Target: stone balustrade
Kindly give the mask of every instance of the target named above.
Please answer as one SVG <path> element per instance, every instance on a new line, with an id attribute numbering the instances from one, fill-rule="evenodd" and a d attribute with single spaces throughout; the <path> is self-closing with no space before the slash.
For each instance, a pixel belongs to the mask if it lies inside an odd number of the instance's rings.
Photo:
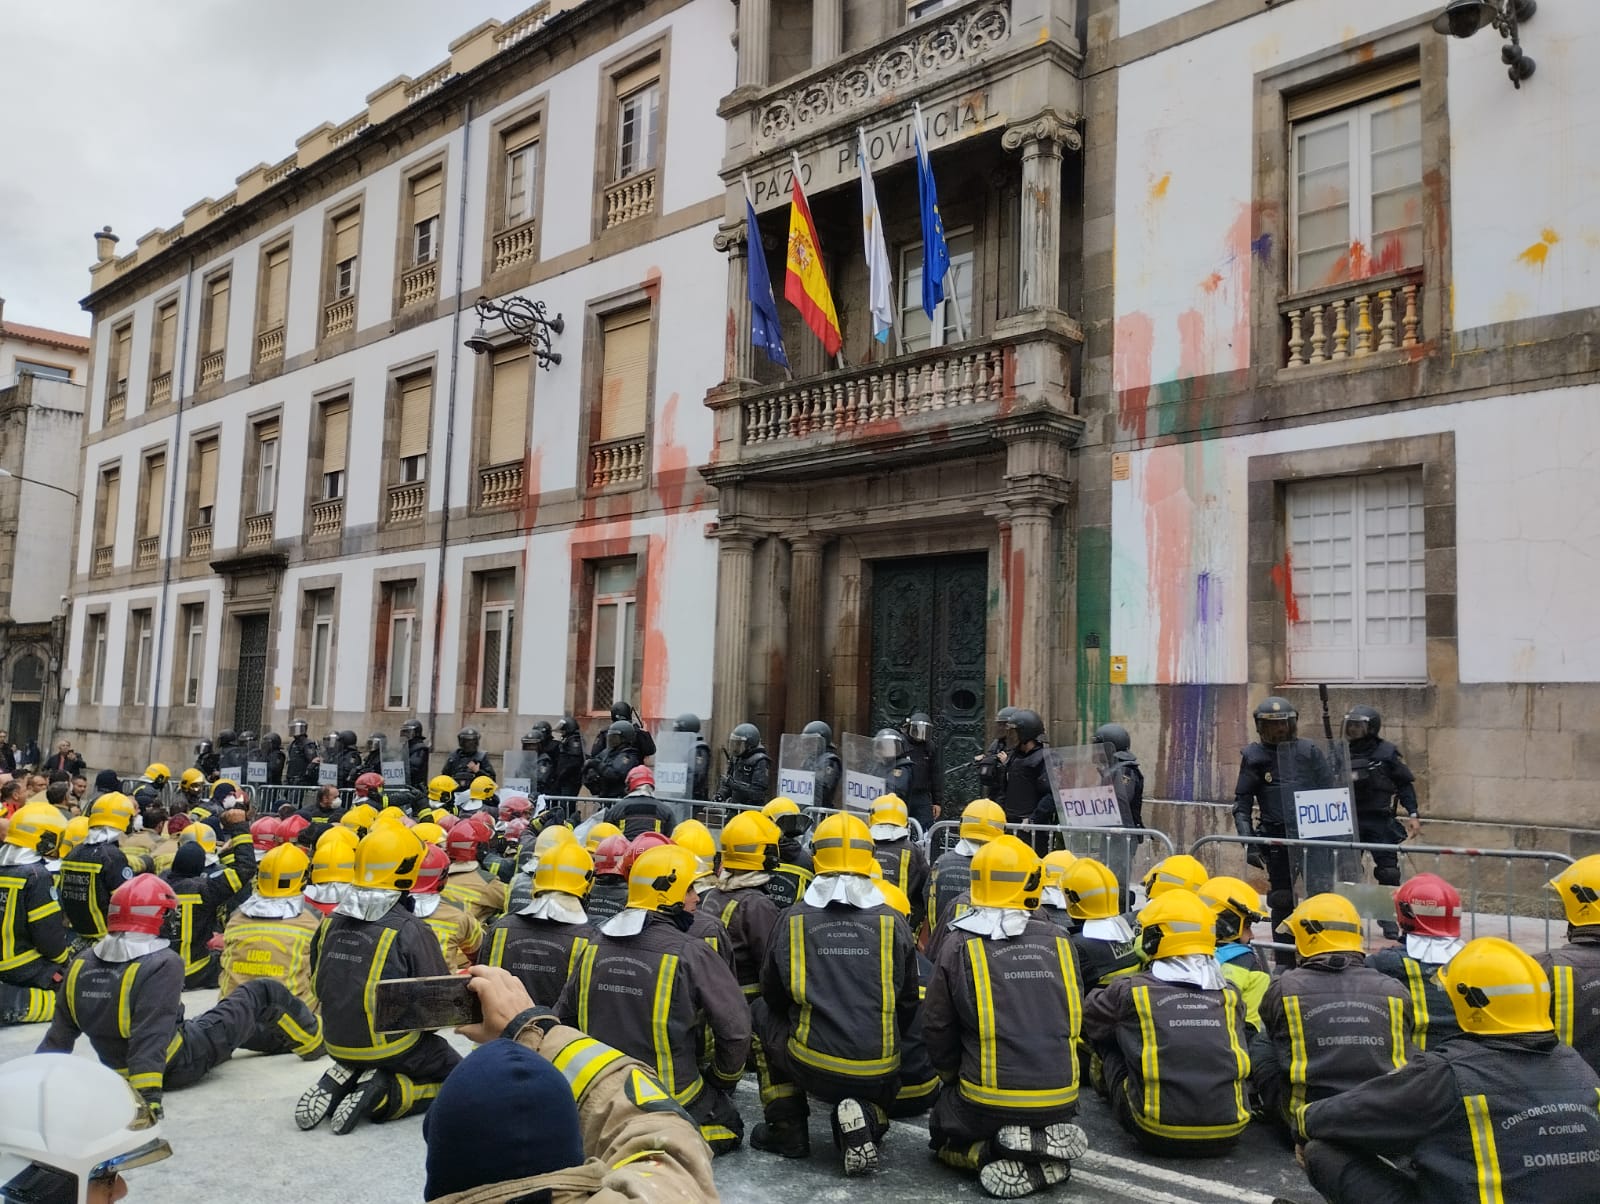
<path id="1" fill-rule="evenodd" d="M 155 567 L 159 560 L 160 548 L 160 535 L 152 535 L 139 538 L 136 548 L 136 567 L 140 569 L 147 569 Z"/>
<path id="2" fill-rule="evenodd" d="M 406 87 L 405 96 L 408 104 L 414 103 L 439 90 L 453 75 L 451 60 L 446 60 L 413 81 Z"/>
<path id="3" fill-rule="evenodd" d="M 225 356 L 225 351 L 216 351 L 201 358 L 198 382 L 199 388 L 220 382 L 224 378 Z"/>
<path id="4" fill-rule="evenodd" d="M 426 511 L 427 490 L 426 482 L 410 482 L 389 486 L 388 520 L 393 523 L 409 522 L 421 519 Z"/>
<path id="5" fill-rule="evenodd" d="M 260 332 L 257 338 L 257 364 L 263 364 L 282 359 L 284 352 L 285 326 L 281 323 Z"/>
<path id="6" fill-rule="evenodd" d="M 414 267 L 401 276 L 400 308 L 405 309 L 433 299 L 436 294 L 438 275 L 438 265 L 435 259 Z"/>
<path id="7" fill-rule="evenodd" d="M 166 404 L 172 400 L 172 372 L 164 372 L 153 377 L 150 386 L 149 406 L 154 406 Z"/>
<path id="8" fill-rule="evenodd" d="M 1290 370 L 1366 357 L 1377 353 L 1414 348 L 1422 343 L 1421 314 L 1422 275 L 1420 271 L 1352 282 L 1338 288 L 1286 299 L 1279 304 L 1286 330 L 1284 369 Z"/>
<path id="9" fill-rule="evenodd" d="M 494 508 L 515 505 L 521 500 L 523 488 L 523 464 L 521 460 L 511 463 L 480 467 L 479 472 L 479 505 L 483 508 Z"/>
<path id="10" fill-rule="evenodd" d="M 334 498 L 313 502 L 310 508 L 310 538 L 314 540 L 337 537 L 342 531 L 344 502 L 343 498 Z"/>
<path id="11" fill-rule="evenodd" d="M 268 547 L 272 544 L 274 533 L 274 515 L 270 513 L 246 516 L 244 524 L 244 536 L 243 545 L 245 549 Z"/>
<path id="12" fill-rule="evenodd" d="M 187 532 L 186 559 L 193 560 L 205 559 L 210 555 L 213 543 L 213 527 L 209 524 L 190 527 Z"/>
<path id="13" fill-rule="evenodd" d="M 324 337 L 332 337 L 343 334 L 353 329 L 355 321 L 356 299 L 353 294 L 333 301 L 325 306 L 324 329 Z"/>
<path id="14" fill-rule="evenodd" d="M 115 385 L 106 397 L 105 425 L 110 425 L 121 421 L 125 417 L 127 389 L 126 382 L 122 381 Z"/>
<path id="15" fill-rule="evenodd" d="M 93 576 L 107 576 L 112 570 L 114 558 L 114 545 L 107 545 L 94 548 L 93 563 Z"/>
<path id="16" fill-rule="evenodd" d="M 535 257 L 537 249 L 537 219 L 533 218 L 496 234 L 493 240 L 492 263 L 491 272 L 498 272 Z"/>
<path id="17" fill-rule="evenodd" d="M 591 446 L 589 456 L 589 486 L 591 490 L 603 490 L 632 485 L 642 480 L 644 468 L 644 436 L 636 435 Z"/>
<path id="18" fill-rule="evenodd" d="M 655 210 L 655 202 L 657 171 L 652 170 L 636 173 L 607 187 L 604 194 L 605 206 L 605 228 L 610 229 L 623 223 L 649 215 Z"/>
<path id="19" fill-rule="evenodd" d="M 515 45 L 544 26 L 549 6 L 546 0 L 538 2 L 501 25 L 495 36 L 495 44 L 497 52 L 501 52 Z"/>

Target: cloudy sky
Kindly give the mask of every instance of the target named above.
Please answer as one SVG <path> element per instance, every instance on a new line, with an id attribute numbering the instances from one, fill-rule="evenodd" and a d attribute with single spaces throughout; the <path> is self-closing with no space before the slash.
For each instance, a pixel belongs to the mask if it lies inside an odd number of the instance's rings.
<path id="1" fill-rule="evenodd" d="M 445 58 L 449 41 L 489 17 L 505 20 L 528 6 L 516 0 L 172 0 L 163 3 L 87 0 L 43 4 L 27 0 L 0 0 L 0 228 L 0 292 L 11 320 L 87 334 L 90 320 L 77 304 L 87 291 L 94 231 L 111 224 L 125 254 L 142 233 L 176 224 L 186 207 L 206 196 L 221 197 L 233 188 L 235 177 L 258 162 L 277 162 L 294 150 L 296 138 L 325 120 L 340 123 L 363 108 L 366 94 L 400 73 L 416 76 Z"/>

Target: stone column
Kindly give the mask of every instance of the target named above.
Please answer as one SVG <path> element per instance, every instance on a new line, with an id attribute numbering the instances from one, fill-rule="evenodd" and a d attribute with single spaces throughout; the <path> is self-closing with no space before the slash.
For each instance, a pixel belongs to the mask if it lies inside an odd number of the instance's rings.
<path id="1" fill-rule="evenodd" d="M 1049 719 L 1051 706 L 1052 610 L 1051 586 L 1054 576 L 1053 522 L 1054 504 L 1046 499 L 1017 501 L 1010 506 L 1011 556 L 1008 568 L 1008 608 L 1013 637 L 1011 647 L 1020 649 L 1019 662 L 1011 667 L 1013 677 L 1011 698 L 1014 705 L 1032 708 Z"/>
<path id="2" fill-rule="evenodd" d="M 738 87 L 762 88 L 766 85 L 768 72 L 771 16 L 771 0 L 738 0 L 737 33 L 738 43 L 736 83 Z"/>
<path id="3" fill-rule="evenodd" d="M 812 0 L 812 68 L 819 67 L 839 57 L 842 50 L 842 0 Z"/>
<path id="4" fill-rule="evenodd" d="M 714 746 L 734 725 L 745 721 L 748 695 L 751 604 L 754 557 L 758 536 L 752 532 L 725 528 L 719 532 L 718 589 L 713 690 L 713 720 L 718 730 L 707 737 Z"/>
<path id="5" fill-rule="evenodd" d="M 1049 108 L 1027 121 L 1010 126 L 1003 135 L 1002 144 L 1005 149 L 1022 152 L 1020 238 L 1019 310 L 1060 308 L 1061 203 L 1061 166 L 1063 149 L 1078 150 L 1083 146 L 1080 132 Z"/>
<path id="6" fill-rule="evenodd" d="M 814 533 L 801 532 L 784 536 L 791 550 L 788 614 L 788 675 L 786 705 L 786 728 L 797 732 L 801 725 L 816 718 L 819 704 L 821 587 L 820 572 L 824 540 Z"/>
<path id="7" fill-rule="evenodd" d="M 744 220 L 720 228 L 713 238 L 714 247 L 727 255 L 727 291 L 729 326 L 728 344 L 725 348 L 724 382 L 753 380 L 752 371 L 751 315 L 748 286 L 748 238 Z"/>

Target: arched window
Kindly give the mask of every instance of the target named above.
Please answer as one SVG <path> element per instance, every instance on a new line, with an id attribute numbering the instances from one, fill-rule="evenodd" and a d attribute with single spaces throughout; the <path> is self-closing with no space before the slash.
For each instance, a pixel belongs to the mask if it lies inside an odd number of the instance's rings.
<path id="1" fill-rule="evenodd" d="M 27 654 L 18 658 L 13 667 L 12 676 L 12 692 L 14 697 L 18 695 L 28 695 L 37 696 L 42 694 L 44 683 L 44 663 L 38 656 Z"/>

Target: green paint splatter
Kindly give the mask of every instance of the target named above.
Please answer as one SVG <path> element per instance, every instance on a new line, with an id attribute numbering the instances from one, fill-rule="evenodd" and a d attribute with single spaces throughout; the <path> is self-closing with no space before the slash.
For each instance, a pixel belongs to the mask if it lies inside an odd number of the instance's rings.
<path id="1" fill-rule="evenodd" d="M 1087 743 L 1095 728 L 1110 718 L 1109 696 L 1110 580 L 1111 534 L 1109 528 L 1086 527 L 1077 532 L 1076 579 L 1076 707 L 1079 742 Z M 1101 648 L 1084 647 L 1084 636 L 1090 632 L 1098 633 Z"/>

